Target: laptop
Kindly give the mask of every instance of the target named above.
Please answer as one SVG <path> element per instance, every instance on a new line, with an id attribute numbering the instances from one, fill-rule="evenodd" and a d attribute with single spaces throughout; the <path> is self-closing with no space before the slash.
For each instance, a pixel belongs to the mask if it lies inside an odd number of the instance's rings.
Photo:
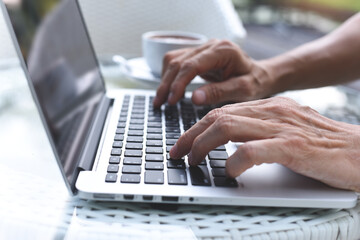
<path id="1" fill-rule="evenodd" d="M 24 70 L 58 164 L 70 193 L 75 194 L 84 199 L 104 201 L 115 201 L 182 204 L 196 204 L 289 207 L 332 208 L 350 208 L 356 205 L 357 196 L 354 192 L 332 188 L 322 183 L 295 173 L 278 164 L 264 164 L 250 169 L 236 179 L 228 179 L 225 175 L 225 161 L 237 148 L 236 143 L 229 143 L 212 150 L 198 167 L 189 167 L 186 156 L 182 159 L 170 159 L 168 152 L 182 133 L 188 129 L 215 106 L 200 107 L 192 105 L 189 92 L 177 105 L 171 106 L 165 104 L 159 109 L 154 109 L 151 103 L 156 91 L 137 89 L 119 89 L 110 93 L 106 91 L 102 75 L 77 1 L 69 0 L 38 1 L 7 1 L 1 2 L 3 11 Z"/>

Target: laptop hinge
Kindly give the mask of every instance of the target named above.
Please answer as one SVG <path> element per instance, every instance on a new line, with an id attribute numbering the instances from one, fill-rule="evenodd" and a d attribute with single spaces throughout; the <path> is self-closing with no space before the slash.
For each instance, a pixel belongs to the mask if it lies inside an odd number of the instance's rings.
<path id="1" fill-rule="evenodd" d="M 97 114 L 88 137 L 88 140 L 84 148 L 81 158 L 79 162 L 78 168 L 82 170 L 91 170 L 93 165 L 101 136 L 106 119 L 107 115 L 107 113 L 112 102 L 112 101 L 109 97 L 104 96 L 99 104 L 99 106 Z"/>

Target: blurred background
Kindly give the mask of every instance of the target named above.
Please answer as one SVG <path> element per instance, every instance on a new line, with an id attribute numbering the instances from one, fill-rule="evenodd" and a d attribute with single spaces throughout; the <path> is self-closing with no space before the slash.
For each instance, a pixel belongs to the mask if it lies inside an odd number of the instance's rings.
<path id="1" fill-rule="evenodd" d="M 360 1 L 356 0 L 344 0 L 340 1 L 334 0 L 232 0 L 236 10 L 240 16 L 248 33 L 244 47 L 252 57 L 259 59 L 273 56 L 291 49 L 299 45 L 320 37 L 334 29 L 347 19 L 360 10 Z"/>

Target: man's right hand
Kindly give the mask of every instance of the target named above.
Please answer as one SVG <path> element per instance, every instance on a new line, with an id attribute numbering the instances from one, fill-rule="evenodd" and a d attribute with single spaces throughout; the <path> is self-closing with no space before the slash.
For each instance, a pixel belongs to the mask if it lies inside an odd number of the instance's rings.
<path id="1" fill-rule="evenodd" d="M 163 65 L 162 80 L 157 90 L 157 95 L 153 102 L 155 107 L 159 107 L 168 100 L 168 104 L 174 104 L 181 99 L 184 94 L 186 86 L 198 75 L 210 82 L 193 91 L 192 101 L 198 105 L 205 105 L 231 101 L 238 102 L 247 101 L 265 97 L 271 94 L 271 80 L 270 75 L 265 66 L 260 63 L 253 60 L 244 53 L 238 46 L 231 42 L 224 40 L 212 40 L 207 43 L 199 47 L 182 49 L 169 52 L 165 55 Z"/>

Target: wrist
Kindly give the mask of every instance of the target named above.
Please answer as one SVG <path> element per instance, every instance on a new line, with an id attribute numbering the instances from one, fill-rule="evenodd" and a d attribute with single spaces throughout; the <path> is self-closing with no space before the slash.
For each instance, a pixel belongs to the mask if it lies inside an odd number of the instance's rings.
<path id="1" fill-rule="evenodd" d="M 292 57 L 288 55 L 283 55 L 276 57 L 260 61 L 259 60 L 259 65 L 263 68 L 266 73 L 267 77 L 267 90 L 269 95 L 273 95 L 287 90 L 293 90 L 299 88 L 298 84 L 296 80 L 297 79 L 296 74 L 300 72 L 297 68 L 301 65 L 300 64 L 297 59 Z"/>

